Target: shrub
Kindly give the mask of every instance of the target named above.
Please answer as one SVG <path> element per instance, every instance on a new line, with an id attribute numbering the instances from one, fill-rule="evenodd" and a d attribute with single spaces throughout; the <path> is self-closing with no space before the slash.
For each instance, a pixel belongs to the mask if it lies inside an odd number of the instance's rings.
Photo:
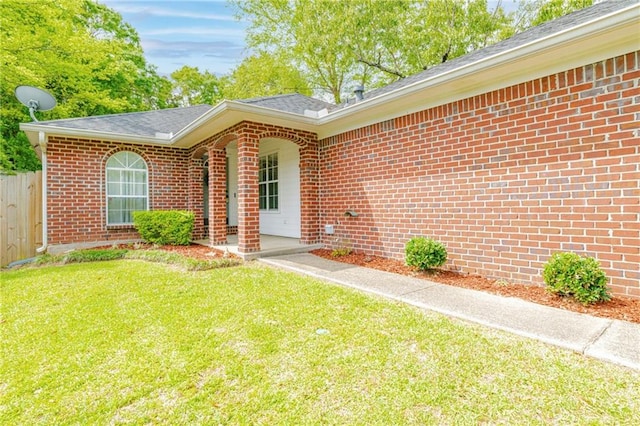
<path id="1" fill-rule="evenodd" d="M 128 259 L 142 260 L 150 262 L 162 263 L 179 266 L 189 271 L 198 271 L 242 265 L 242 260 L 237 258 L 217 258 L 209 260 L 202 260 L 186 257 L 180 254 L 161 250 L 134 250 L 128 252 L 125 257 Z"/>
<path id="2" fill-rule="evenodd" d="M 340 247 L 332 250 L 331 255 L 331 256 L 336 257 L 341 257 L 349 255 L 352 251 L 351 248 L 347 247 Z"/>
<path id="3" fill-rule="evenodd" d="M 63 263 L 75 263 L 101 261 L 123 259 L 128 251 L 125 249 L 88 249 L 86 250 L 78 250 L 70 252 L 64 255 L 62 259 Z"/>
<path id="4" fill-rule="evenodd" d="M 585 305 L 601 301 L 607 301 L 611 299 L 607 286 L 607 278 L 597 261 L 593 258 L 587 257 L 582 257 L 574 253 L 568 252 L 554 254 L 549 261 L 545 264 L 542 275 L 547 286 L 547 290 L 553 293 L 563 296 L 571 296 L 581 303 Z"/>
<path id="5" fill-rule="evenodd" d="M 405 260 L 407 265 L 416 267 L 421 270 L 427 270 L 441 266 L 447 261 L 447 252 L 445 246 L 441 243 L 430 238 L 420 237 L 414 237 L 408 241 L 405 247 Z"/>
<path id="6" fill-rule="evenodd" d="M 82 250 L 75 250 L 64 254 L 52 255 L 48 253 L 39 256 L 34 260 L 33 265 L 40 266 L 54 264 L 80 263 L 87 262 L 103 261 L 123 259 L 125 257 L 128 250 L 124 249 L 84 249 Z"/>
<path id="7" fill-rule="evenodd" d="M 334 257 L 339 257 L 346 256 L 352 253 L 351 243 L 350 239 L 338 237 L 336 240 L 336 247 L 332 250 L 331 255 Z"/>
<path id="8" fill-rule="evenodd" d="M 137 211 L 133 213 L 134 226 L 138 231 L 142 239 L 149 243 L 161 245 L 189 245 L 192 240 L 192 236 L 194 225 L 194 213 L 186 211 L 165 211 L 157 210 L 155 211 Z"/>

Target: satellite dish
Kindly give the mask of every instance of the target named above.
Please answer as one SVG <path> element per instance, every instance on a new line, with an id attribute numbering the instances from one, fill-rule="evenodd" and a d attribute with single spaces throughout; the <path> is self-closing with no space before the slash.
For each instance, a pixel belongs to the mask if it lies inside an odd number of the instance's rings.
<path id="1" fill-rule="evenodd" d="M 29 112 L 32 119 L 37 122 L 34 112 L 37 111 L 45 111 L 53 109 L 56 105 L 56 100 L 51 94 L 44 90 L 36 87 L 23 85 L 16 87 L 15 92 L 16 97 L 21 103 L 29 108 Z"/>

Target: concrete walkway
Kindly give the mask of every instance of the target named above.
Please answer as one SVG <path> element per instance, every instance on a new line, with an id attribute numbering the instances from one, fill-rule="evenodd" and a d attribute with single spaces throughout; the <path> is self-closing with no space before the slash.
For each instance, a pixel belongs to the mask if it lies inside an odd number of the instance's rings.
<path id="1" fill-rule="evenodd" d="M 473 290 L 444 285 L 429 281 L 333 261 L 305 253 L 258 259 L 263 263 L 297 272 L 410 304 L 422 308 L 534 339 L 605 361 L 640 370 L 640 324 L 617 320 L 606 319 L 536 304 L 516 298 L 499 296 Z"/>

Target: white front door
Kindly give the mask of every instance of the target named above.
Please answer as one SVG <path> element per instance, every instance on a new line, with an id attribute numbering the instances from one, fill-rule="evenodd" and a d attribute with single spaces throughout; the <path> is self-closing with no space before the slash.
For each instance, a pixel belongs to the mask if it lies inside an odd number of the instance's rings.
<path id="1" fill-rule="evenodd" d="M 260 216 L 260 234 L 300 238 L 300 183 L 299 160 L 299 148 L 295 143 L 279 139 L 268 138 L 261 141 L 259 155 L 259 194 Z"/>

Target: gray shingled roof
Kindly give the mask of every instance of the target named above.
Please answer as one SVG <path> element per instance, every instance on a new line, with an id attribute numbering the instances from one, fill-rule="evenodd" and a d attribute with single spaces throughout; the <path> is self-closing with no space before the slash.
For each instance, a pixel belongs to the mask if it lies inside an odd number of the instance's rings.
<path id="1" fill-rule="evenodd" d="M 208 104 L 188 107 L 167 109 L 133 113 L 128 113 L 65 119 L 37 122 L 43 126 L 123 134 L 134 136 L 151 137 L 157 137 L 158 133 L 168 135 L 175 135 L 190 124 L 213 108 Z M 288 94 L 275 96 L 239 100 L 238 102 L 304 115 L 305 110 L 317 111 L 325 108 L 329 110 L 337 108 L 332 104 L 299 94 Z"/>
<path id="2" fill-rule="evenodd" d="M 479 61 L 490 57 L 525 45 L 532 42 L 577 26 L 597 18 L 638 3 L 638 0 L 608 0 L 564 16 L 529 29 L 497 43 L 435 66 L 417 74 L 401 79 L 381 88 L 375 89 L 364 93 L 364 100 L 379 96 L 427 79 Z M 342 108 L 348 104 L 341 104 Z"/>
<path id="3" fill-rule="evenodd" d="M 304 115 L 305 110 L 319 111 L 325 108 L 330 111 L 336 108 L 336 105 L 300 94 L 294 93 L 274 96 L 250 98 L 251 99 L 242 99 L 237 101 L 244 103 L 278 110 L 298 114 Z"/>
<path id="4" fill-rule="evenodd" d="M 199 105 L 187 107 L 157 110 L 142 112 L 117 114 L 37 122 L 38 125 L 83 130 L 87 130 L 148 137 L 156 137 L 157 133 L 170 134 L 174 135 L 211 109 L 211 105 Z"/>

